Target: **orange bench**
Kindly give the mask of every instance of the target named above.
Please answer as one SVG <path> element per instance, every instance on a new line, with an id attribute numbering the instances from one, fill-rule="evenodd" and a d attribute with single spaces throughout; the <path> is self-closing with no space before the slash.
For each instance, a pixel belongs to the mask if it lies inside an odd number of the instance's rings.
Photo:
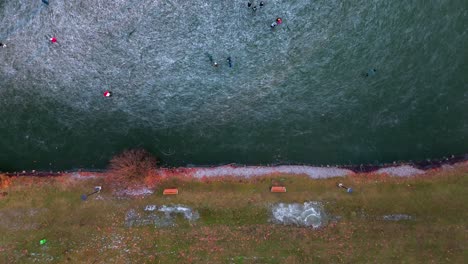
<path id="1" fill-rule="evenodd" d="M 286 192 L 286 187 L 282 186 L 274 186 L 270 188 L 271 192 L 278 193 L 282 193 Z"/>
<path id="2" fill-rule="evenodd" d="M 173 188 L 169 189 L 164 189 L 163 194 L 164 195 L 177 195 L 178 193 L 178 189 L 176 188 Z"/>

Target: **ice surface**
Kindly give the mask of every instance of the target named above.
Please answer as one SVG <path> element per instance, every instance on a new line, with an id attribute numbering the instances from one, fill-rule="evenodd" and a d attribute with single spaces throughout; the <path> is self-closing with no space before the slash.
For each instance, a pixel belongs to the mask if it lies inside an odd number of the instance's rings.
<path id="1" fill-rule="evenodd" d="M 2 169 L 104 167 L 111 156 L 126 148 L 145 147 L 170 164 L 216 164 L 234 162 L 248 164 L 331 164 L 375 163 L 397 159 L 415 159 L 466 152 L 467 139 L 468 97 L 464 96 L 466 85 L 466 32 L 463 21 L 465 1 L 459 0 L 422 5 L 398 1 L 272 0 L 253 14 L 244 0 L 217 1 L 195 0 L 92 0 L 75 1 L 55 0 L 46 5 L 38 0 L 0 1 L 0 41 L 9 45 L 0 51 L 0 165 Z M 360 74 L 375 67 L 379 72 L 371 78 L 362 78 Z M 284 22 L 272 30 L 269 25 L 279 16 Z M 106 89 L 113 92 L 113 97 L 105 98 L 101 95 Z M 46 35 L 56 36 L 58 43 L 51 44 Z M 210 56 L 221 65 L 217 68 L 211 67 Z M 229 55 L 232 59 L 232 68 L 225 62 Z"/>

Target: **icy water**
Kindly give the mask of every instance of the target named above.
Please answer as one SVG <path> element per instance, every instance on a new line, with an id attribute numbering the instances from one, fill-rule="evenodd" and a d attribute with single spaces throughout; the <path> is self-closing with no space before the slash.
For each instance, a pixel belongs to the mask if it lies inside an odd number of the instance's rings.
<path id="1" fill-rule="evenodd" d="M 81 0 L 50 0 L 48 6 L 37 0 L 0 1 L 0 41 L 8 45 L 0 50 L 0 170 L 39 169 L 103 168 L 110 157 L 126 148 L 143 147 L 156 154 L 168 165 L 238 163 L 251 164 L 298 163 L 315 164 L 355 164 L 427 159 L 468 153 L 468 10 L 467 0 L 435 1 L 339 0 L 265 0 L 265 6 L 254 12 L 247 7 L 247 0 Z M 280 16 L 284 22 L 272 30 L 269 25 Z M 59 42 L 51 44 L 46 35 L 56 36 Z M 102 94 L 107 89 L 114 93 L 107 99 Z M 210 58 L 220 64 L 217 68 L 211 65 Z M 232 69 L 226 60 L 229 55 L 232 59 Z"/>

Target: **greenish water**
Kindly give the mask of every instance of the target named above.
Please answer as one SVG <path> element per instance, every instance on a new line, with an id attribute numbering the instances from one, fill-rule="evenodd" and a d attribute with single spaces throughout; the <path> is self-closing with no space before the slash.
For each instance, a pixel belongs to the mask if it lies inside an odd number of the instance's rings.
<path id="1" fill-rule="evenodd" d="M 0 51 L 0 170 L 41 169 L 103 168 L 111 156 L 127 148 L 143 147 L 158 156 L 168 165 L 236 163 L 253 164 L 294 163 L 319 164 L 353 164 L 416 160 L 466 154 L 468 150 L 468 67 L 467 2 L 463 0 L 445 1 L 325 1 L 287 0 L 269 1 L 255 12 L 247 8 L 247 1 L 153 0 L 133 1 L 52 1 L 47 7 L 39 1 L 19 1 L 0 1 L 0 41 L 8 45 Z M 273 30 L 269 27 L 276 17 L 282 17 L 284 22 Z M 52 45 L 45 37 L 49 34 L 56 36 L 59 42 Z M 101 95 L 107 88 L 114 93 L 110 99 Z M 221 65 L 216 68 L 210 65 L 210 56 Z M 233 68 L 225 62 L 228 56 L 232 56 Z"/>

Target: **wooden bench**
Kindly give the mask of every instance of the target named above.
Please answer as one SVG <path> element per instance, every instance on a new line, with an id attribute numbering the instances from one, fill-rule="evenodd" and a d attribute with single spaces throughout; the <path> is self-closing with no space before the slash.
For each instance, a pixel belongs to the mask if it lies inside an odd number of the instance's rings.
<path id="1" fill-rule="evenodd" d="M 277 193 L 285 193 L 286 191 L 286 187 L 282 186 L 272 186 L 270 190 L 272 191 L 270 192 Z"/>
<path id="2" fill-rule="evenodd" d="M 163 194 L 164 195 L 177 195 L 178 193 L 178 189 L 176 188 L 173 188 L 169 189 L 164 189 Z"/>

